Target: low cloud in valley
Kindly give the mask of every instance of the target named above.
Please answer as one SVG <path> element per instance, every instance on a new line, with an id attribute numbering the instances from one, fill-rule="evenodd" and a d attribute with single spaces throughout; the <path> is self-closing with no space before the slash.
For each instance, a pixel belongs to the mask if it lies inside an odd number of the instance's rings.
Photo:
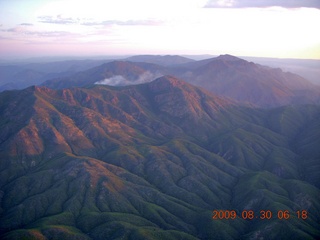
<path id="1" fill-rule="evenodd" d="M 140 84 L 153 81 L 154 80 L 162 76 L 162 74 L 158 73 L 152 73 L 148 71 L 139 76 L 137 79 L 133 80 L 129 80 L 124 77 L 125 76 L 120 75 L 116 75 L 109 78 L 106 78 L 100 81 L 95 82 L 95 84 L 107 85 L 114 86 L 120 86 L 133 85 Z"/>

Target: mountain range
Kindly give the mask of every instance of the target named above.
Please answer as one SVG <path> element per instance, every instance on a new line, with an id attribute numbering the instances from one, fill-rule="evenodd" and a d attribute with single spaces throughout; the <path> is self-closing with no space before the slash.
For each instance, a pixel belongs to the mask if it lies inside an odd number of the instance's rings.
<path id="1" fill-rule="evenodd" d="M 0 66 L 0 91 L 11 89 L 21 89 L 33 85 L 42 85 L 57 89 L 62 88 L 87 86 L 93 83 L 112 85 L 123 85 L 138 84 L 151 81 L 163 75 L 171 75 L 197 86 L 203 87 L 216 94 L 236 100 L 243 103 L 258 107 L 274 107 L 292 104 L 314 104 L 319 104 L 320 87 L 297 75 L 277 68 L 272 68 L 253 63 L 237 57 L 226 55 L 196 61 L 190 58 L 174 55 L 139 55 L 117 60 L 72 60 L 57 62 L 29 63 L 22 63 L 14 65 Z M 277 59 L 265 59 L 266 64 L 273 66 L 279 62 L 285 69 L 290 67 L 292 62 L 288 61 L 289 66 Z M 303 70 L 315 75 L 314 67 Z M 316 66 L 317 61 L 309 63 Z M 304 66 L 304 61 L 298 63 Z M 316 81 L 314 75 L 312 79 Z"/>
<path id="2" fill-rule="evenodd" d="M 300 77 L 292 76 L 296 81 L 288 83 L 287 75 L 281 71 L 262 67 L 231 56 L 222 56 L 215 59 L 185 63 L 168 67 L 154 64 L 122 61 L 111 62 L 71 76 L 46 82 L 43 86 L 33 86 L 23 90 L 5 91 L 0 94 L 0 194 L 0 239 L 316 239 L 320 238 L 319 224 L 320 220 L 320 124 L 320 104 L 287 104 L 282 98 L 273 100 L 266 106 L 263 101 L 257 102 L 218 95 L 201 80 L 207 77 L 210 69 L 223 78 L 239 75 L 245 85 L 237 84 L 234 89 L 248 93 L 247 88 L 254 89 L 250 84 L 263 85 L 256 93 L 269 88 L 265 78 L 256 84 L 252 77 L 262 77 L 261 72 L 273 76 L 270 83 L 286 87 L 288 94 L 297 94 L 295 87 L 302 83 Z M 221 211 L 234 210 L 238 217 L 234 219 L 213 219 L 214 210 Z M 100 83 L 119 75 L 117 85 L 124 80 L 132 83 L 125 86 L 111 86 Z M 182 75 L 189 79 L 195 78 L 198 72 L 200 78 L 193 80 L 204 88 L 197 87 L 176 77 Z M 261 210 L 273 213 L 271 219 L 260 219 Z M 243 216 L 253 210 L 255 217 L 250 220 Z M 309 99 L 314 100 L 309 84 L 303 85 L 310 92 Z M 281 219 L 279 213 L 285 213 L 286 219 Z M 149 76 L 144 80 L 140 80 L 142 75 Z M 280 103 L 278 107 L 271 108 L 276 103 Z M 287 95 L 281 91 L 280 97 Z M 175 76 L 166 74 L 175 72 Z M 231 72 L 228 76 L 225 69 Z"/>
<path id="3" fill-rule="evenodd" d="M 149 62 L 113 61 L 82 72 L 77 73 L 68 77 L 54 79 L 46 81 L 42 85 L 55 89 L 73 87 L 71 86 L 81 87 L 93 84 L 122 85 L 138 84 L 151 81 L 158 77 L 165 75 L 171 75 L 195 85 L 206 89 L 213 93 L 230 98 L 244 104 L 259 107 L 273 107 L 282 106 L 290 104 L 297 104 L 320 103 L 320 87 L 295 74 L 277 69 L 259 65 L 230 55 L 223 55 L 214 58 L 197 61 L 187 61 L 187 59 L 175 58 L 171 62 L 185 61 L 179 64 L 163 65 L 154 64 L 154 58 L 144 56 L 133 58 L 137 60 L 152 60 Z M 168 58 L 160 58 L 159 62 Z"/>

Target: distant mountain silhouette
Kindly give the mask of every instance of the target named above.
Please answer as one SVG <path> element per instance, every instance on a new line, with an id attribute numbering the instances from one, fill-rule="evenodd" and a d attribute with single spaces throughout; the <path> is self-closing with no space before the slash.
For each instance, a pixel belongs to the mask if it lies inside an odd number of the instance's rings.
<path id="1" fill-rule="evenodd" d="M 158 70 L 156 65 L 113 62 L 82 73 L 75 78 L 56 81 L 55 86 L 66 84 L 86 85 L 86 88 L 52 89 L 45 87 L 31 87 L 18 91 L 6 91 L 0 94 L 0 194 L 0 239 L 213 239 L 248 239 L 252 238 L 275 239 L 316 239 L 320 237 L 318 226 L 320 213 L 319 167 L 320 105 L 285 106 L 272 109 L 258 109 L 245 107 L 187 83 L 175 77 L 166 75 L 144 84 L 118 87 L 92 84 L 104 77 L 109 78 L 120 73 L 133 81 L 145 71 Z M 227 69 L 240 72 L 247 68 L 258 71 L 262 68 L 251 63 L 217 59 L 202 66 L 204 70 L 212 68 L 216 74 Z M 235 210 L 239 216 L 235 219 L 212 219 L 212 210 Z M 243 219 L 243 211 L 254 210 L 255 218 L 251 220 Z M 272 211 L 272 219 L 260 219 L 261 210 Z M 290 219 L 279 219 L 277 211 L 289 211 Z M 298 218 L 297 211 L 307 211 L 307 220 Z M 202 69 L 198 65 L 192 74 Z M 91 77 L 89 86 L 87 76 Z"/>
<path id="2" fill-rule="evenodd" d="M 64 77 L 72 75 L 79 71 L 84 71 L 107 62 L 109 60 L 70 60 L 68 61 L 49 62 L 27 63 L 19 63 L 7 65 L 0 66 L 0 92 L 6 90 L 22 89 L 34 85 L 39 85 L 48 80 L 51 79 Z"/>

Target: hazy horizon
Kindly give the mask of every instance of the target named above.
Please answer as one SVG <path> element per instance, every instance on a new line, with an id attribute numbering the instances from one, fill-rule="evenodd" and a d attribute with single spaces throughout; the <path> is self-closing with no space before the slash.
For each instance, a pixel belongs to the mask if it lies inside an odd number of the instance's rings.
<path id="1" fill-rule="evenodd" d="M 249 61 L 254 61 L 259 59 L 268 61 L 268 60 L 277 62 L 278 61 L 282 61 L 307 62 L 311 62 L 320 63 L 320 59 L 304 58 L 271 57 L 257 56 L 243 56 L 235 55 L 227 53 L 215 54 L 172 54 L 168 53 L 158 54 L 153 54 L 143 53 L 139 54 L 138 54 L 108 55 L 54 55 L 32 56 L 11 56 L 7 58 L 3 56 L 0 56 L 0 64 L 15 63 L 32 63 L 48 62 L 71 61 L 94 60 L 123 60 L 135 56 L 179 56 L 189 58 L 196 61 L 208 59 L 217 57 L 223 55 L 231 55 Z"/>
<path id="2" fill-rule="evenodd" d="M 84 1 L 66 0 L 32 0 L 28 1 L 14 0 L 12 1 L 0 1 L 0 52 L 1 58 L 20 59 L 46 57 L 58 57 L 71 56 L 75 57 L 128 56 L 144 54 L 157 55 L 214 55 L 229 54 L 237 56 L 304 59 L 320 59 L 320 34 L 317 30 L 317 24 L 320 20 L 320 2 L 315 0 L 299 1 L 273 1 L 262 0 L 256 1 L 224 0 L 168 0 L 158 1 L 138 0 L 134 1 L 122 0 L 103 1 L 99 0 Z"/>

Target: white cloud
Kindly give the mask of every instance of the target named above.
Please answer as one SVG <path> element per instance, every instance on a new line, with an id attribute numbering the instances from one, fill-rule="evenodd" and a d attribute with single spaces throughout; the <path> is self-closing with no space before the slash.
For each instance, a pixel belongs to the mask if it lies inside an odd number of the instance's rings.
<path id="1" fill-rule="evenodd" d="M 214 1 L 210 1 L 207 5 L 207 6 L 214 7 L 233 7 L 235 3 L 235 1 L 233 0 L 216 0 Z"/>
<path id="2" fill-rule="evenodd" d="M 287 8 L 298 8 L 302 7 L 315 8 L 320 8 L 320 1 L 318 0 L 265 0 L 209 0 L 206 5 L 205 7 L 217 8 L 230 7 L 238 8 L 257 7 L 271 7 L 275 6 Z"/>
<path id="3" fill-rule="evenodd" d="M 100 81 L 95 82 L 95 84 L 107 85 L 116 86 L 126 85 L 126 84 L 128 81 L 123 76 L 119 75 L 115 75 L 115 76 L 110 77 L 112 78 L 107 78 Z"/>
<path id="4" fill-rule="evenodd" d="M 95 82 L 95 84 L 107 85 L 114 86 L 120 86 L 133 85 L 145 83 L 150 82 L 162 76 L 162 74 L 158 73 L 152 73 L 148 71 L 147 71 L 142 74 L 136 79 L 132 81 L 126 79 L 124 76 L 120 75 L 116 75 L 109 78 L 104 79 L 100 81 Z"/>

